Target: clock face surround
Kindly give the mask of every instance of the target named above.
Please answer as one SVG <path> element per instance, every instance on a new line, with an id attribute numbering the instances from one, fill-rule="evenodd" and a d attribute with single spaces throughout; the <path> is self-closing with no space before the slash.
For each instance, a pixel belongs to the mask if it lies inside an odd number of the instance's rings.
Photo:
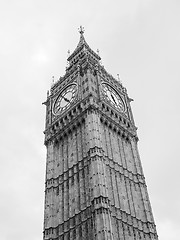
<path id="1" fill-rule="evenodd" d="M 123 101 L 121 96 L 117 93 L 115 89 L 108 84 L 104 83 L 102 83 L 102 85 L 103 93 L 106 98 L 111 104 L 112 105 L 122 112 L 125 112 L 126 108 L 125 110 L 125 105 L 124 101 Z"/>
<path id="2" fill-rule="evenodd" d="M 77 86 L 76 84 L 72 84 L 68 86 L 59 94 L 59 95 L 55 101 L 54 105 L 53 106 L 53 113 L 56 115 L 58 115 L 69 107 L 75 99 L 77 91 Z"/>

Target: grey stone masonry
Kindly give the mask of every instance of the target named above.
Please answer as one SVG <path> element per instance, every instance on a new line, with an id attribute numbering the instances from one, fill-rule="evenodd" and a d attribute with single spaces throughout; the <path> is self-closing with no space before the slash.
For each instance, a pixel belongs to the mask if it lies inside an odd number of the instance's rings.
<path id="1" fill-rule="evenodd" d="M 44 223 L 43 240 L 103 240 L 157 240 L 158 238 L 148 195 L 147 188 L 139 156 L 137 144 L 138 140 L 136 129 L 130 105 L 130 100 L 125 89 L 120 82 L 113 78 L 104 68 L 100 63 L 100 58 L 89 46 L 85 41 L 82 28 L 80 34 L 80 40 L 76 49 L 68 58 L 69 65 L 66 70 L 66 74 L 62 77 L 53 85 L 45 103 L 46 107 L 46 115 L 45 142 L 47 150 L 45 192 Z M 59 97 L 63 95 L 63 91 L 73 84 L 77 86 L 76 94 L 71 103 L 64 97 L 68 107 L 62 109 L 58 114 L 54 113 L 53 109 Z M 108 95 L 103 88 L 103 83 L 105 87 L 113 90 L 108 100 Z M 117 101 L 122 101 L 124 108 L 123 112 L 118 106 Z"/>

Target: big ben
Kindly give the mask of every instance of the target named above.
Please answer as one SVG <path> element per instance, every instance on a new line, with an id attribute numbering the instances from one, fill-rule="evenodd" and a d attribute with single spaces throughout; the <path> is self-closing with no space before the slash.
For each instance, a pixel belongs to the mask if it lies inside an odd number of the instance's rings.
<path id="1" fill-rule="evenodd" d="M 131 100 L 121 82 L 106 71 L 100 62 L 100 56 L 89 47 L 84 37 L 84 30 L 80 26 L 80 40 L 74 51 L 67 59 L 68 63 L 65 75 L 61 77 L 52 86 L 45 102 L 46 108 L 45 143 L 47 150 L 46 166 L 45 189 L 44 224 L 43 240 L 141 240 L 157 240 L 158 238 L 140 158 L 137 145 L 138 141 L 137 130 L 134 121 L 130 104 Z"/>

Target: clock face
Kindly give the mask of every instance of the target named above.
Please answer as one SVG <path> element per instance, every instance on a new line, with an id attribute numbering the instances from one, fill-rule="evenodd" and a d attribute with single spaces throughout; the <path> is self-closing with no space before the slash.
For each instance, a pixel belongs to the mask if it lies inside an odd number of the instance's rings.
<path id="1" fill-rule="evenodd" d="M 71 84 L 73 85 L 70 85 L 62 91 L 58 97 L 57 98 L 54 104 L 53 109 L 53 113 L 56 115 L 60 114 L 63 111 L 69 107 L 74 100 L 77 92 L 77 85 L 75 84 Z"/>
<path id="2" fill-rule="evenodd" d="M 117 108 L 122 112 L 126 111 L 125 110 L 125 105 L 121 97 L 120 96 L 110 85 L 104 83 L 102 84 L 103 88 L 103 92 L 105 96 L 110 103 Z"/>

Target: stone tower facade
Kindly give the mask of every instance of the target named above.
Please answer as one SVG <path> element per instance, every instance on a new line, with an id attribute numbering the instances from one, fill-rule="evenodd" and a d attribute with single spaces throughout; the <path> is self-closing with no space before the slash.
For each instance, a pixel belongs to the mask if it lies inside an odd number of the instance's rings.
<path id="1" fill-rule="evenodd" d="M 84 36 L 84 32 L 81 26 L 80 31 L 80 40 L 75 50 L 68 58 L 68 65 L 65 75 L 53 84 L 45 102 L 46 108 L 45 144 L 47 151 L 45 194 L 44 225 L 44 240 L 116 240 L 147 240 L 158 239 L 140 159 L 137 146 L 138 139 L 130 105 L 131 100 L 128 96 L 127 92 L 120 82 L 110 75 L 100 63 L 100 56 L 91 49 L 85 40 Z"/>

